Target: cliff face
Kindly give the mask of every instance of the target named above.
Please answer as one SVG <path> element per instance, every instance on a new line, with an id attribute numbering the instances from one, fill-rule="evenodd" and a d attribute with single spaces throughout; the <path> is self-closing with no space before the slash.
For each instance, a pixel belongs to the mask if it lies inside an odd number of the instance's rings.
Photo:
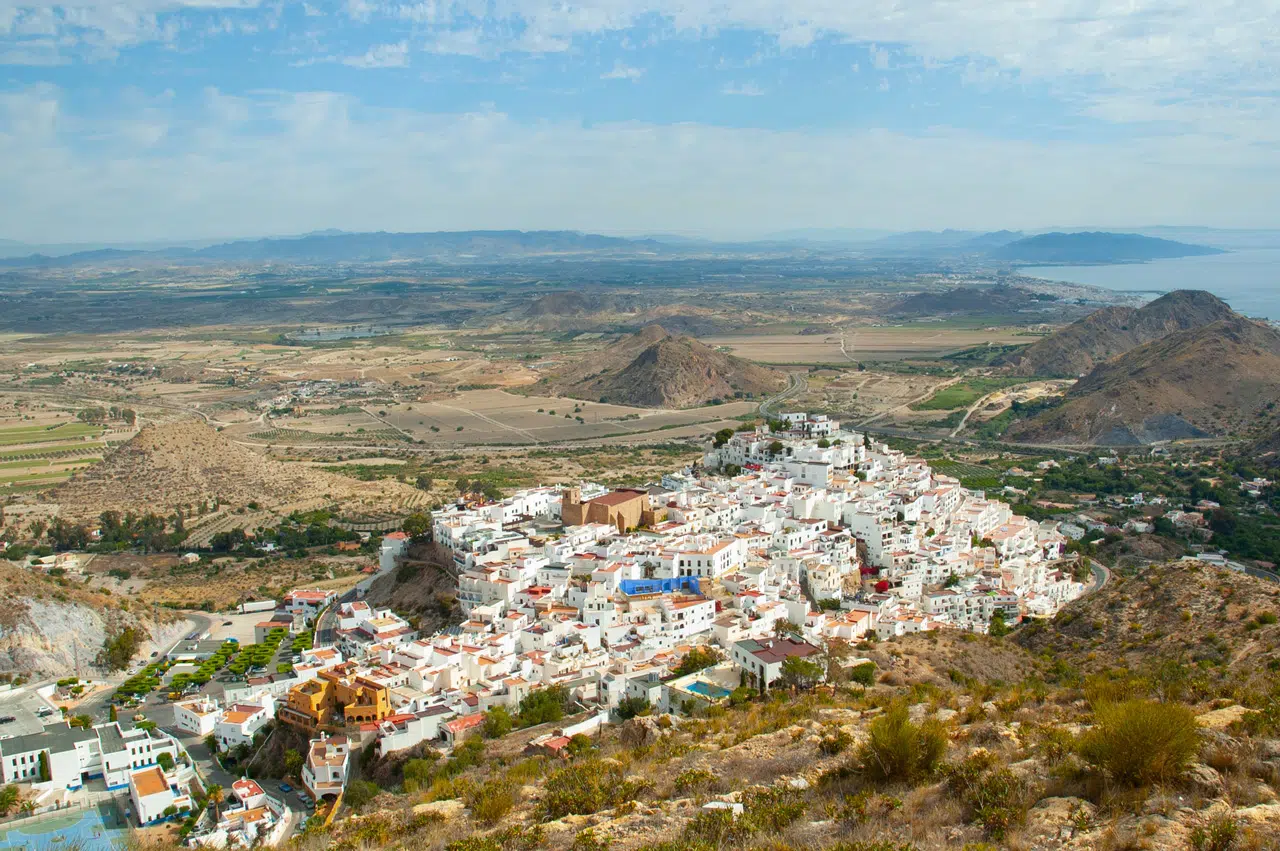
<path id="1" fill-rule="evenodd" d="M 0 610 L 0 673 L 14 673 L 37 679 L 69 676 L 73 674 L 107 673 L 96 668 L 95 663 L 107 639 L 126 627 L 138 628 L 150 637 L 140 654 L 145 657 L 159 647 L 168 647 L 191 627 L 186 620 L 176 616 L 159 623 L 148 610 L 132 611 L 106 597 L 60 586 L 49 580 L 0 561 L 0 584 L 6 599 Z"/>

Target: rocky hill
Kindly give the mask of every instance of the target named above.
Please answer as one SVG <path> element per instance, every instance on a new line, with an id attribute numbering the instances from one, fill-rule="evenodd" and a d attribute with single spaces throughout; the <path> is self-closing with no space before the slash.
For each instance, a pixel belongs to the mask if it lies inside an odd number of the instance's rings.
<path id="1" fill-rule="evenodd" d="M 96 670 L 95 663 L 107 639 L 127 627 L 137 629 L 148 638 L 138 652 L 144 656 L 162 646 L 167 648 L 191 627 L 185 618 L 164 609 L 153 611 L 144 606 L 130 607 L 127 600 L 90 592 L 14 566 L 0 558 L 0 591 L 7 601 L 0 608 L 0 674 L 18 673 L 37 679 L 75 674 L 88 675 Z"/>
<path id="2" fill-rule="evenodd" d="M 1239 677 L 1247 680 L 1265 672 L 1280 647 L 1280 627 L 1274 620 L 1280 613 L 1280 585 L 1203 563 L 1177 561 L 1150 566 L 1130 578 L 1116 573 L 1105 587 L 1070 604 L 1051 621 L 1015 633 L 1015 642 L 1035 654 L 1048 654 L 1089 674 L 1116 668 L 1148 673 L 1167 661 L 1184 665 L 1188 676 Z"/>
<path id="3" fill-rule="evenodd" d="M 1183 290 L 1169 293 L 1140 308 L 1117 306 L 1100 309 L 1030 346 L 1009 354 L 1004 362 L 1015 374 L 1029 376 L 1075 377 L 1085 374 L 1102 362 L 1174 332 L 1200 327 L 1236 315 L 1224 301 L 1204 291 Z"/>
<path id="4" fill-rule="evenodd" d="M 778 372 L 717 351 L 690 337 L 676 336 L 657 325 L 650 325 L 638 333 L 623 338 L 604 351 L 595 353 L 543 383 L 542 389 L 572 397 L 645 407 L 680 408 L 697 406 L 716 399 L 732 399 L 738 394 L 763 395 L 777 391 L 786 384 L 784 377 Z"/>
<path id="5" fill-rule="evenodd" d="M 148 425 L 100 463 L 55 489 L 50 498 L 60 506 L 60 515 L 72 520 L 92 520 L 107 508 L 124 512 L 168 514 L 183 505 L 189 511 L 200 504 L 217 502 L 237 508 L 255 502 L 265 510 L 286 510 L 292 504 L 316 500 L 374 505 L 414 493 L 412 489 L 395 481 L 365 482 L 267 458 L 233 442 L 201 421 L 188 420 Z"/>
<path id="6" fill-rule="evenodd" d="M 1040 443 L 1071 443 L 1113 445 L 1137 445 L 1171 439 L 1250 434 L 1266 412 L 1280 400 L 1280 331 L 1235 315 L 1210 324 L 1173 333 L 1100 364 L 1071 388 L 1062 404 L 1012 426 L 1006 434 L 1016 440 Z"/>

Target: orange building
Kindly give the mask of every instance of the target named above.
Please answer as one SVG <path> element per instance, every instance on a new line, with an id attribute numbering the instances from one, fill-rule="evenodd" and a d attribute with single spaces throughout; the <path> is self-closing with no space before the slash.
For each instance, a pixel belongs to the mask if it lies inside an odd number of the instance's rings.
<path id="1" fill-rule="evenodd" d="M 280 707 L 278 716 L 281 721 L 311 731 L 323 728 L 381 721 L 391 714 L 389 690 L 383 685 L 364 678 L 355 673 L 355 666 L 349 663 L 317 673 L 317 677 L 292 688 L 288 694 L 286 703 Z"/>

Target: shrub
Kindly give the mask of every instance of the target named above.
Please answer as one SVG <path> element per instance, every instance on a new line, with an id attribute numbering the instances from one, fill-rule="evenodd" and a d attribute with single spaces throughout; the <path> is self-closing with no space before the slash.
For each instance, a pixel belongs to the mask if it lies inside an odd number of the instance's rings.
<path id="1" fill-rule="evenodd" d="M 515 721 L 506 706 L 498 705 L 491 708 L 486 714 L 482 730 L 484 737 L 491 739 L 499 738 L 511 732 L 514 727 Z"/>
<path id="2" fill-rule="evenodd" d="M 995 767 L 996 759 L 987 751 L 978 751 L 946 769 L 948 786 L 960 799 L 967 812 L 967 818 L 982 825 L 996 839 L 1003 839 L 1010 829 L 1024 820 L 1031 798 L 1029 785 L 1006 767 Z"/>
<path id="3" fill-rule="evenodd" d="M 472 835 L 449 843 L 445 846 L 446 851 L 530 851 L 544 846 L 544 832 L 540 825 L 532 827 L 515 826 L 487 836 Z"/>
<path id="4" fill-rule="evenodd" d="M 574 840 L 570 847 L 569 851 L 603 851 L 611 846 L 611 839 L 597 836 L 592 828 L 586 828 L 575 836 Z"/>
<path id="5" fill-rule="evenodd" d="M 380 793 L 380 787 L 368 780 L 356 780 L 349 783 L 344 794 L 344 799 L 347 804 L 357 811 Z"/>
<path id="6" fill-rule="evenodd" d="M 1239 828 L 1233 817 L 1228 813 L 1222 813 L 1205 823 L 1198 825 L 1192 829 L 1189 838 L 1190 844 L 1193 851 L 1228 851 L 1234 846 Z"/>
<path id="7" fill-rule="evenodd" d="M 675 778 L 674 787 L 677 794 L 686 795 L 705 789 L 714 783 L 717 779 L 715 774 L 705 769 L 697 768 L 691 768 L 682 772 Z"/>
<path id="8" fill-rule="evenodd" d="M 819 751 L 826 755 L 837 755 L 847 750 L 854 740 L 852 735 L 837 725 L 831 725 L 825 729 L 819 743 Z"/>
<path id="9" fill-rule="evenodd" d="M 855 666 L 848 671 L 849 682 L 862 685 L 868 687 L 874 685 L 876 672 L 876 666 L 872 661 Z"/>
<path id="10" fill-rule="evenodd" d="M 471 810 L 472 818 L 485 825 L 493 825 L 499 822 L 516 806 L 520 798 L 519 788 L 513 783 L 505 779 L 498 779 L 487 782 L 471 791 L 466 798 L 467 805 Z"/>
<path id="11" fill-rule="evenodd" d="M 550 821 L 569 815 L 588 815 L 616 806 L 634 797 L 641 789 L 637 784 L 625 781 L 621 767 L 603 762 L 597 759 L 584 759 L 555 771 L 544 784 L 544 795 L 541 807 L 543 816 Z"/>
<path id="12" fill-rule="evenodd" d="M 671 844 L 671 848 L 692 849 L 738 848 L 746 845 L 754 831 L 748 819 L 735 817 L 732 811 L 727 809 L 701 810 L 686 826 L 683 832 L 681 844 Z"/>
<path id="13" fill-rule="evenodd" d="M 1183 773 L 1198 749 L 1199 737 L 1194 714 L 1186 706 L 1131 699 L 1123 703 L 1101 706 L 1096 713 L 1094 727 L 1082 735 L 1077 750 L 1085 761 L 1117 782 L 1132 786 L 1138 786 L 1175 780 Z"/>
<path id="14" fill-rule="evenodd" d="M 871 779 L 884 782 L 915 782 L 932 774 L 945 754 L 947 738 L 944 728 L 936 721 L 930 719 L 918 725 L 910 721 L 907 706 L 899 701 L 869 725 L 867 740 L 858 751 L 857 763 L 862 772 Z"/>
<path id="15" fill-rule="evenodd" d="M 807 804 L 801 792 L 788 787 L 749 788 L 742 793 L 741 801 L 744 806 L 744 819 L 756 830 L 773 833 L 780 832 L 803 816 L 807 808 Z"/>

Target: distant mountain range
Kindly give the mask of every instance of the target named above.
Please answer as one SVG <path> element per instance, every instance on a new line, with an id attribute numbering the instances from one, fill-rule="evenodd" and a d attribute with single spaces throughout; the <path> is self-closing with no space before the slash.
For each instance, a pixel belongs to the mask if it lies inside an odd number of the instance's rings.
<path id="1" fill-rule="evenodd" d="M 994 247 L 987 253 L 992 259 L 1029 264 L 1078 264 L 1132 262 L 1226 253 L 1220 249 L 1134 234 L 1099 232 L 1078 233 L 1050 233 L 1019 239 Z"/>
<path id="2" fill-rule="evenodd" d="M 1016 231 L 986 232 L 959 230 L 909 232 L 889 235 L 869 230 L 815 230 L 780 233 L 776 239 L 750 242 L 718 242 L 674 236 L 626 238 L 571 231 L 470 231 L 415 233 L 349 233 L 333 229 L 286 237 L 182 244 L 160 243 L 107 246 L 43 246 L 41 251 L 14 241 L 0 240 L 0 268 L 47 268 L 130 263 L 291 263 L 296 264 L 369 263 L 417 260 L 464 262 L 564 256 L 651 257 L 803 253 L 807 256 L 913 258 L 1020 264 L 1110 263 L 1218 253 L 1219 249 L 1139 235 L 1097 232 L 1040 234 L 1032 237 Z"/>

